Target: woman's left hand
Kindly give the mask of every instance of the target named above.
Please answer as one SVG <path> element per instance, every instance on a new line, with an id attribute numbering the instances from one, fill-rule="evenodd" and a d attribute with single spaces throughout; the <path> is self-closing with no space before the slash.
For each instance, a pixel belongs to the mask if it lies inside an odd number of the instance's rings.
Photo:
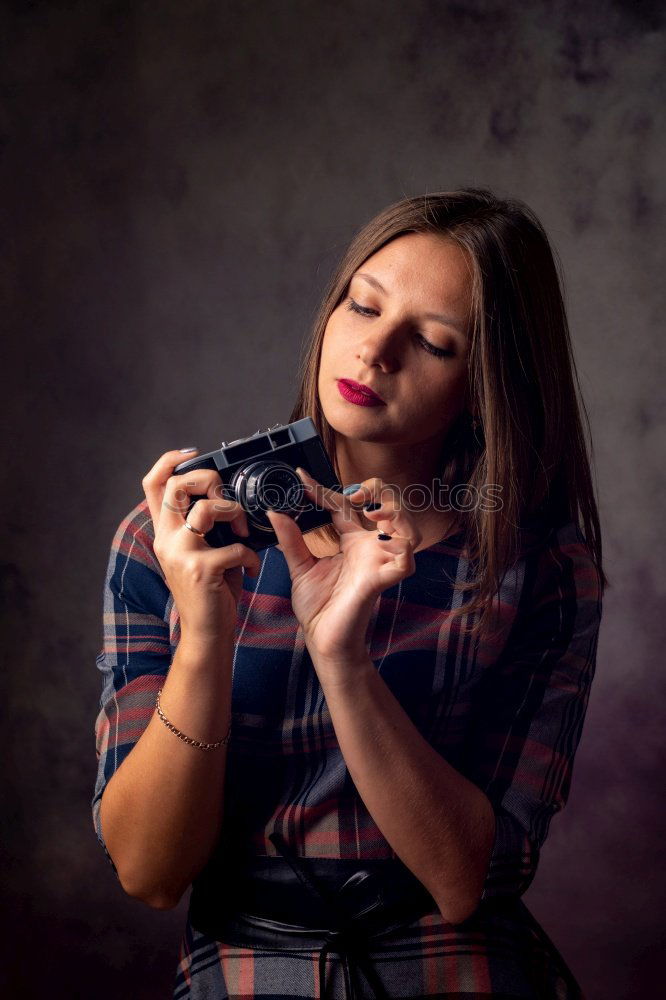
<path id="1" fill-rule="evenodd" d="M 414 550 L 421 543 L 421 535 L 412 516 L 400 507 L 393 492 L 377 477 L 363 482 L 352 503 L 350 497 L 324 487 L 299 468 L 299 473 L 310 501 L 330 511 L 333 523 L 340 536 L 340 552 L 330 557 L 317 558 L 310 551 L 296 521 L 286 514 L 270 511 L 268 515 L 288 565 L 292 584 L 292 604 L 294 612 L 303 629 L 306 644 L 312 657 L 336 663 L 351 662 L 358 657 L 367 658 L 365 635 L 377 595 L 415 572 Z M 392 535 L 389 541 L 378 540 L 377 532 L 365 529 L 361 521 L 359 505 L 378 504 L 376 510 L 363 509 L 364 517 L 377 523 L 378 530 Z"/>

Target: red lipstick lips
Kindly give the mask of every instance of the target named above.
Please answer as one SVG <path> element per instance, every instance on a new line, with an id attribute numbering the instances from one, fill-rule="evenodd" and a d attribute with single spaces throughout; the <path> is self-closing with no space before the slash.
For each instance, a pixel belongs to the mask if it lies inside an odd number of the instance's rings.
<path id="1" fill-rule="evenodd" d="M 367 386 L 349 379 L 340 379 L 337 383 L 340 394 L 347 400 L 357 405 L 366 406 L 376 406 L 385 405 L 383 400 Z"/>

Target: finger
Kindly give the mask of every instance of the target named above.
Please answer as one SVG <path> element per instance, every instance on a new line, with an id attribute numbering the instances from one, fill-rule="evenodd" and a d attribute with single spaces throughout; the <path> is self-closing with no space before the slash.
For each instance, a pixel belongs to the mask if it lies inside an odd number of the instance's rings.
<path id="1" fill-rule="evenodd" d="M 189 471 L 186 475 L 173 475 L 166 481 L 163 495 L 162 506 L 173 513 L 184 515 L 191 505 L 193 496 L 216 496 L 219 490 L 223 490 L 219 475 L 216 471 L 207 469 Z M 168 523 L 168 518 L 164 523 Z"/>
<path id="2" fill-rule="evenodd" d="M 415 522 L 412 515 L 390 503 L 386 502 L 368 505 L 364 510 L 365 517 L 376 524 L 378 531 L 387 533 L 393 536 L 407 537 L 416 548 L 422 540 L 422 535 Z"/>
<path id="3" fill-rule="evenodd" d="M 382 485 L 382 481 L 376 478 L 372 478 L 360 483 L 345 487 L 342 494 L 353 501 L 354 506 L 360 506 L 372 499 L 376 492 Z"/>
<path id="4" fill-rule="evenodd" d="M 393 536 L 390 541 L 378 541 L 377 545 L 382 547 L 382 550 L 385 554 L 385 559 L 379 569 L 379 573 L 384 582 L 385 587 L 391 586 L 399 580 L 411 575 L 416 571 L 413 546 L 409 540 L 398 536 Z"/>
<path id="5" fill-rule="evenodd" d="M 261 559 L 256 551 L 238 541 L 218 548 L 213 548 L 206 545 L 196 552 L 196 558 L 212 573 L 223 571 L 237 567 L 244 567 L 252 576 L 257 576 L 261 568 Z M 183 536 L 190 534 L 192 538 L 197 537 L 188 532 L 183 530 Z"/>
<path id="6" fill-rule="evenodd" d="M 237 534 L 249 535 L 245 511 L 239 503 L 226 497 L 219 475 L 215 470 L 196 470 L 186 475 L 170 477 L 165 486 L 161 509 L 160 522 L 162 527 L 173 530 L 182 526 L 184 519 L 201 531 L 209 531 L 217 520 L 231 521 Z M 192 506 L 193 496 L 208 498 L 199 500 Z"/>
<path id="7" fill-rule="evenodd" d="M 173 450 L 163 453 L 142 479 L 142 484 L 154 525 L 156 529 L 159 522 L 163 495 L 166 483 L 176 466 L 186 460 L 185 456 L 194 457 L 199 449 Z"/>
<path id="8" fill-rule="evenodd" d="M 400 496 L 398 488 L 385 482 L 379 477 L 372 477 L 362 482 L 357 491 L 344 497 L 343 504 L 349 503 L 349 507 L 343 507 L 345 520 L 336 520 L 335 514 L 332 517 L 334 524 L 341 533 L 346 530 L 356 530 L 355 525 L 363 526 L 360 517 L 360 511 L 351 515 L 347 511 L 361 508 L 364 516 L 368 519 L 376 522 L 378 530 L 401 535 L 410 539 L 415 547 L 421 542 L 422 537 L 413 517 L 400 506 Z M 333 491 L 327 491 L 311 477 L 305 473 L 313 488 L 322 505 L 341 496 Z M 305 471 L 298 468 L 298 473 Z"/>
<path id="9" fill-rule="evenodd" d="M 352 493 L 347 495 L 355 507 L 361 507 L 368 503 L 374 502 L 380 499 L 385 499 L 389 496 L 398 497 L 399 493 L 397 487 L 386 484 L 380 477 L 371 477 L 361 482 L 357 490 Z"/>
<path id="10" fill-rule="evenodd" d="M 294 520 L 288 515 L 268 509 L 267 516 L 278 539 L 288 567 L 292 583 L 318 563 L 317 557 L 313 556 L 304 540 L 302 532 Z"/>
<path id="11" fill-rule="evenodd" d="M 396 487 L 385 484 L 381 479 L 375 478 L 367 481 L 362 485 L 370 495 L 372 499 L 363 505 L 363 513 L 367 520 L 375 522 L 379 531 L 408 538 L 415 547 L 419 545 L 422 540 L 422 535 L 416 524 L 414 517 L 401 506 L 399 492 Z"/>
<path id="12" fill-rule="evenodd" d="M 245 518 L 247 517 L 241 506 L 234 502 L 203 498 L 196 500 L 184 517 L 181 517 L 177 528 L 188 524 L 191 529 L 206 534 L 211 531 L 217 522 L 227 522 L 234 534 L 243 537 L 248 537 L 250 533 Z"/>
<path id="13" fill-rule="evenodd" d="M 297 467 L 297 471 L 303 483 L 307 495 L 317 506 L 330 512 L 333 523 L 339 533 L 363 530 L 360 512 L 348 496 L 336 490 L 323 486 L 301 467 Z"/>
<path id="14" fill-rule="evenodd" d="M 372 477 L 359 484 L 357 490 L 346 495 L 354 508 L 364 515 L 370 506 L 371 509 L 373 504 L 384 503 L 391 500 L 395 506 L 399 506 L 400 496 L 399 488 L 393 485 L 387 484 L 379 477 Z"/>

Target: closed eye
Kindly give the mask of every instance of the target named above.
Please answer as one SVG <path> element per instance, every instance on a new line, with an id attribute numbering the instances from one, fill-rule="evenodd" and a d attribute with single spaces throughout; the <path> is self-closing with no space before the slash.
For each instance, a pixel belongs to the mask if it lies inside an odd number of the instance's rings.
<path id="1" fill-rule="evenodd" d="M 350 297 L 347 309 L 365 316 L 375 316 L 380 315 L 378 311 L 370 308 L 361 306 Z"/>
<path id="2" fill-rule="evenodd" d="M 451 357 L 455 356 L 455 352 L 451 350 L 438 348 L 427 340 L 421 333 L 417 333 L 417 338 L 421 347 L 429 353 L 439 357 Z M 379 311 L 368 307 L 364 307 L 357 303 L 353 298 L 349 297 L 347 308 L 351 311 L 365 317 L 380 316 Z"/>

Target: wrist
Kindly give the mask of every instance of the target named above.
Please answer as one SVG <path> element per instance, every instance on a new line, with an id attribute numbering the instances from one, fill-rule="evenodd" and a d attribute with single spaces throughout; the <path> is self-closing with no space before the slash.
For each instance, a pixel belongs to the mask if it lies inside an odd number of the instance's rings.
<path id="1" fill-rule="evenodd" d="M 332 650 L 324 651 L 318 650 L 310 651 L 311 658 L 323 689 L 334 688 L 342 689 L 348 686 L 356 686 L 366 676 L 375 671 L 374 663 L 370 658 L 366 649 L 355 649 L 351 650 Z"/>
<path id="2" fill-rule="evenodd" d="M 231 632 L 218 635 L 203 635 L 199 632 L 189 632 L 185 630 L 181 634 L 178 644 L 178 653 L 180 661 L 186 661 L 194 666 L 205 666 L 212 663 L 219 667 L 220 662 L 227 661 L 232 662 L 235 642 L 235 635 Z"/>

